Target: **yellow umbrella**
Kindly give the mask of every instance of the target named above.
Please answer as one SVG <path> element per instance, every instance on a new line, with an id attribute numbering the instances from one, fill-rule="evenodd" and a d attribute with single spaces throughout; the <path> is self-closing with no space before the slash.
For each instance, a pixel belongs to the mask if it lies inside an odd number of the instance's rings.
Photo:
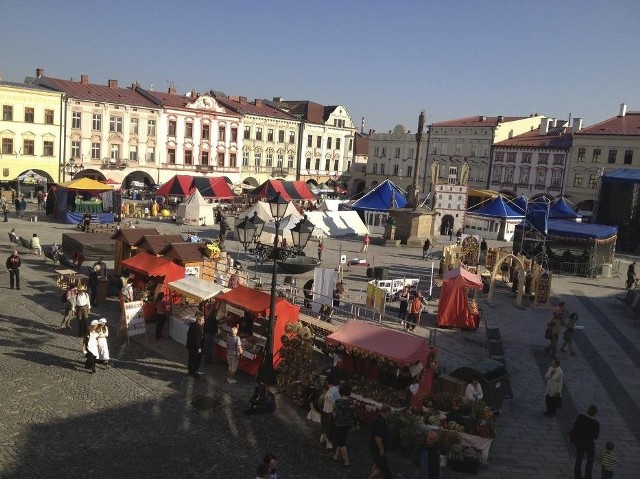
<path id="1" fill-rule="evenodd" d="M 109 191 L 113 189 L 110 186 L 89 178 L 84 177 L 79 179 L 73 180 L 66 182 L 60 184 L 60 186 L 66 187 L 68 189 L 82 190 L 93 191 Z"/>

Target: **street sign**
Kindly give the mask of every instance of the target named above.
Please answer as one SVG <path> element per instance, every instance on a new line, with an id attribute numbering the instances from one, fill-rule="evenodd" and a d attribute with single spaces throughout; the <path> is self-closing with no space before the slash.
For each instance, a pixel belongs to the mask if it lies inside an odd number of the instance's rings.
<path id="1" fill-rule="evenodd" d="M 345 256 L 344 254 L 340 256 L 340 264 L 346 264 L 346 254 Z"/>

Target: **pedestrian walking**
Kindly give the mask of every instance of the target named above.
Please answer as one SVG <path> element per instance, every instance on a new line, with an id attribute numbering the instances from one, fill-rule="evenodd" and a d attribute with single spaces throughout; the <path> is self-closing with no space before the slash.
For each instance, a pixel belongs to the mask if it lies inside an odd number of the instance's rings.
<path id="1" fill-rule="evenodd" d="M 8 205 L 6 200 L 3 196 L 0 199 L 0 208 L 2 212 L 4 218 L 3 220 L 4 222 L 8 222 L 9 205 Z"/>
<path id="2" fill-rule="evenodd" d="M 570 353 L 573 357 L 576 353 L 573 351 L 572 344 L 573 340 L 573 336 L 578 318 L 577 313 L 572 313 L 569 317 L 563 333 L 563 343 L 559 351 L 565 352 L 565 347 L 568 347 Z"/>
<path id="3" fill-rule="evenodd" d="M 70 329 L 71 327 L 70 323 L 72 318 L 76 315 L 76 305 L 77 289 L 75 285 L 69 285 L 68 290 L 62 295 L 65 299 L 65 306 L 64 315 L 62 321 L 60 325 L 60 329 Z"/>
<path id="4" fill-rule="evenodd" d="M 277 458 L 274 454 L 268 453 L 263 459 L 263 464 L 268 465 L 268 472 L 267 479 L 279 479 L 276 470 L 277 462 Z"/>
<path id="5" fill-rule="evenodd" d="M 89 369 L 91 374 L 96 372 L 95 366 L 96 360 L 99 354 L 97 341 L 98 335 L 98 328 L 99 324 L 98 320 L 92 320 L 84 340 L 84 347 L 86 360 L 85 363 L 85 369 Z"/>
<path id="6" fill-rule="evenodd" d="M 90 271 L 88 275 L 88 283 L 91 303 L 93 306 L 97 306 L 97 298 L 98 280 L 100 273 L 100 269 L 101 269 L 99 265 L 94 265 Z"/>
<path id="7" fill-rule="evenodd" d="M 21 259 L 19 255 L 17 250 L 13 250 L 12 254 L 7 258 L 6 263 L 6 268 L 9 272 L 10 289 L 14 289 L 14 285 L 20 291 L 20 275 Z"/>
<path id="8" fill-rule="evenodd" d="M 480 244 L 480 262 L 481 264 L 485 264 L 488 247 L 486 240 L 483 237 Z"/>
<path id="9" fill-rule="evenodd" d="M 422 250 L 422 259 L 425 260 L 427 259 L 429 249 L 430 249 L 431 244 L 429 239 L 426 239 L 424 242 Z"/>
<path id="10" fill-rule="evenodd" d="M 424 301 L 422 295 L 418 290 L 413 299 L 410 304 L 410 309 L 408 318 L 405 326 L 407 330 L 411 331 L 415 330 L 416 326 L 420 324 L 420 318 L 422 310 L 424 305 Z"/>
<path id="11" fill-rule="evenodd" d="M 87 335 L 89 327 L 89 316 L 91 308 L 91 303 L 89 293 L 88 295 L 86 286 L 81 285 L 77 288 L 76 303 L 76 316 L 78 323 L 78 337 L 84 337 Z"/>
<path id="12" fill-rule="evenodd" d="M 186 346 L 188 350 L 188 375 L 198 378 L 199 374 L 198 371 L 201 361 L 204 337 L 203 333 L 204 319 L 204 314 L 199 310 L 196 314 L 196 320 L 189 327 L 187 334 L 187 339 Z"/>
<path id="13" fill-rule="evenodd" d="M 438 443 L 438 435 L 436 431 L 429 431 L 426 435 L 426 440 L 423 444 L 418 445 L 414 454 L 414 461 L 419 470 L 418 479 L 440 479 L 440 461 L 441 449 Z"/>
<path id="14" fill-rule="evenodd" d="M 110 358 L 108 344 L 107 339 L 109 335 L 109 332 L 107 323 L 107 319 L 103 317 L 98 320 L 97 337 L 98 362 L 106 366 L 104 368 L 110 368 Z"/>
<path id="15" fill-rule="evenodd" d="M 311 279 L 304 284 L 303 289 L 304 301 L 304 305 L 305 309 L 310 310 L 311 308 L 311 304 L 313 297 L 313 291 L 314 281 L 315 280 Z"/>
<path id="16" fill-rule="evenodd" d="M 361 253 L 367 252 L 370 242 L 370 237 L 369 233 L 366 233 L 363 239 L 363 244 L 361 249 Z"/>
<path id="17" fill-rule="evenodd" d="M 410 296 L 409 289 L 408 285 L 404 287 L 399 297 L 399 320 L 400 318 L 403 325 L 407 315 Z"/>
<path id="18" fill-rule="evenodd" d="M 230 333 L 227 338 L 227 358 L 228 366 L 227 383 L 232 384 L 238 382 L 233 378 L 238 368 L 239 360 L 243 353 L 242 342 L 238 334 L 238 327 L 232 327 Z"/>
<path id="19" fill-rule="evenodd" d="M 387 456 L 390 438 L 390 434 L 387 422 L 387 419 L 391 413 L 391 408 L 387 405 L 383 405 L 379 412 L 375 416 L 372 423 L 372 430 L 369 442 L 369 448 L 372 455 L 374 463 L 370 474 L 367 479 L 376 479 L 382 475 L 385 479 L 390 479 L 393 477 L 388 465 Z"/>
<path id="20" fill-rule="evenodd" d="M 203 330 L 204 334 L 204 348 L 203 352 L 205 364 L 211 364 L 213 361 L 213 354 L 215 339 L 219 329 L 219 322 L 217 318 L 218 310 L 217 303 L 209 311 L 206 317 Z"/>
<path id="21" fill-rule="evenodd" d="M 167 300 L 164 292 L 158 292 L 156 299 L 156 322 L 155 339 L 161 339 L 164 327 L 168 320 L 169 315 L 171 310 L 171 303 Z"/>
<path id="22" fill-rule="evenodd" d="M 551 362 L 551 365 L 545 375 L 546 384 L 545 395 L 546 408 L 545 415 L 549 417 L 554 417 L 557 409 L 561 407 L 562 401 L 562 392 L 564 375 L 558 360 L 554 358 Z"/>
<path id="23" fill-rule="evenodd" d="M 601 479 L 613 479 L 613 469 L 616 462 L 618 462 L 618 458 L 614 452 L 614 442 L 607 442 L 605 446 L 605 450 L 601 453 Z"/>
<path id="24" fill-rule="evenodd" d="M 19 198 L 17 196 L 14 200 L 14 204 L 16 212 L 16 216 L 19 217 L 20 215 L 20 210 L 21 202 Z"/>
<path id="25" fill-rule="evenodd" d="M 557 344 L 561 328 L 563 315 L 561 311 L 556 308 L 551 319 L 547 322 L 547 331 L 545 334 L 550 341 L 550 345 L 544 348 L 546 353 L 550 352 L 552 358 L 556 358 L 557 354 Z M 563 305 L 565 303 L 560 303 Z"/>
<path id="26" fill-rule="evenodd" d="M 323 250 L 324 248 L 322 239 L 320 239 L 318 245 L 317 252 L 318 256 L 318 260 L 320 261 L 322 260 L 322 256 Z"/>
<path id="27" fill-rule="evenodd" d="M 626 287 L 627 289 L 631 289 L 634 284 L 637 280 L 637 279 L 635 271 L 635 266 L 636 262 L 634 260 L 629 266 L 627 272 L 627 276 Z"/>
<path id="28" fill-rule="evenodd" d="M 327 379 L 325 385 L 327 388 L 324 399 L 321 417 L 321 431 L 320 444 L 324 443 L 326 449 L 333 449 L 333 432 L 332 428 L 333 424 L 333 413 L 336 401 L 340 396 L 338 381 L 338 379 L 330 375 Z"/>
<path id="29" fill-rule="evenodd" d="M 24 217 L 24 214 L 27 208 L 27 204 L 26 200 L 23 196 L 20 202 L 20 217 Z"/>
<path id="30" fill-rule="evenodd" d="M 574 444 L 576 448 L 576 456 L 574 468 L 574 478 L 578 479 L 582 477 L 582 463 L 586 453 L 586 463 L 584 473 L 584 479 L 592 479 L 592 473 L 595 451 L 595 441 L 599 436 L 599 422 L 593 418 L 597 414 L 597 409 L 595 405 L 590 405 L 587 410 L 587 414 L 581 414 L 577 417 L 573 427 L 570 433 L 570 439 Z"/>
<path id="31" fill-rule="evenodd" d="M 352 389 L 349 384 L 343 383 L 339 388 L 339 397 L 335 402 L 333 417 L 333 443 L 336 449 L 333 460 L 337 462 L 341 456 L 345 468 L 351 468 L 346 441 L 348 433 L 355 423 L 355 413 L 349 399 Z"/>

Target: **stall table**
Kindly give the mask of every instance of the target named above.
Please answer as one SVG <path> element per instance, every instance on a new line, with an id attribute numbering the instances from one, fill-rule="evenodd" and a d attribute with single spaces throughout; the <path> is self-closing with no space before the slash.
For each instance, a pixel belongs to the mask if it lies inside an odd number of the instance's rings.
<path id="1" fill-rule="evenodd" d="M 179 316 L 171 315 L 169 319 L 169 336 L 174 340 L 180 344 L 186 347 L 187 340 L 188 330 L 190 326 L 195 320 L 195 315 L 188 316 L 184 314 Z"/>
<path id="2" fill-rule="evenodd" d="M 75 206 L 75 213 L 102 213 L 103 211 L 102 202 L 98 201 L 76 201 Z"/>

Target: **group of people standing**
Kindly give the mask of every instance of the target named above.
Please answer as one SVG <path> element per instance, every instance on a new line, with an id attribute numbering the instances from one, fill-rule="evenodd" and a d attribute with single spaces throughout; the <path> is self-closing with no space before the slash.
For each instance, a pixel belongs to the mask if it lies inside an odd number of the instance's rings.
<path id="1" fill-rule="evenodd" d="M 399 295 L 399 313 L 398 317 L 406 330 L 411 331 L 415 330 L 416 326 L 420 324 L 421 314 L 427 303 L 425 299 L 420 291 L 415 291 L 413 296 L 410 291 L 409 286 L 405 286 Z"/>

